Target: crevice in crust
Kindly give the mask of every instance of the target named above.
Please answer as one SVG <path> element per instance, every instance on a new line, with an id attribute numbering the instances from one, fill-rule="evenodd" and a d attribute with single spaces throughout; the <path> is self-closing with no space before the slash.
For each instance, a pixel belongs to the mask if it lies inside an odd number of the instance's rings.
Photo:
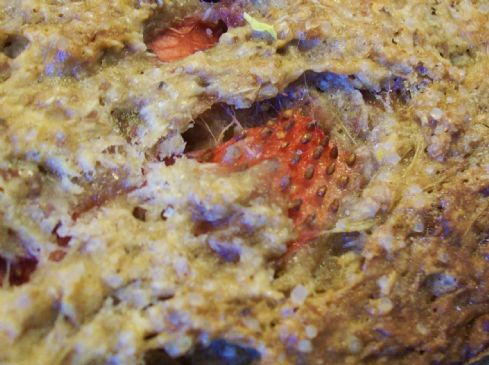
<path id="1" fill-rule="evenodd" d="M 21 35 L 9 35 L 4 40 L 0 46 L 0 52 L 7 56 L 9 59 L 14 59 L 21 55 L 24 50 L 29 46 L 29 40 L 25 37 Z"/>
<path id="2" fill-rule="evenodd" d="M 336 74 L 328 72 L 319 73 L 311 71 L 307 71 L 291 83 L 274 97 L 255 103 L 250 107 L 242 109 L 222 103 L 213 105 L 209 110 L 198 116 L 182 136 L 186 143 L 185 153 L 217 145 L 224 142 L 243 129 L 264 125 L 269 120 L 275 118 L 285 110 L 296 107 L 304 108 L 311 111 L 317 115 L 319 119 L 334 119 L 329 127 L 336 128 L 338 135 L 343 135 L 347 139 L 364 137 L 368 128 L 366 118 L 359 105 L 349 109 L 345 106 L 341 107 L 331 98 L 340 91 L 344 96 L 358 94 L 350 99 L 354 102 L 368 104 L 385 111 L 387 100 L 395 105 L 404 105 L 412 98 L 414 94 L 424 89 L 429 81 L 423 79 L 419 83 L 413 84 L 403 78 L 395 76 L 384 80 L 381 84 L 382 88 L 377 91 L 362 88 L 362 84 L 353 76 Z M 330 100 L 326 105 L 319 100 Z"/>
<path id="3" fill-rule="evenodd" d="M 163 350 L 151 350 L 146 353 L 144 357 L 144 364 L 147 365 L 210 365 L 258 365 L 261 356 L 258 351 L 250 347 L 246 347 L 221 339 L 216 339 L 206 346 L 199 346 L 191 353 L 185 356 L 174 358 L 170 356 Z"/>

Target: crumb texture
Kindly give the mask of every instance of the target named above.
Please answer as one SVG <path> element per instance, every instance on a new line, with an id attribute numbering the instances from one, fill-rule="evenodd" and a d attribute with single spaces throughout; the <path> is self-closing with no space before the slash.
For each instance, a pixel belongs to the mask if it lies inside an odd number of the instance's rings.
<path id="1" fill-rule="evenodd" d="M 97 1 L 0 0 L 0 301 L 0 363 L 5 365 L 202 364 L 276 365 L 467 364 L 489 348 L 489 42 L 489 4 L 483 0 L 436 1 L 224 0 L 219 2 L 131 0 Z M 289 249 L 299 236 L 290 215 L 293 203 L 269 193 L 268 176 L 279 168 L 273 159 L 230 171 L 192 155 L 238 136 L 249 128 L 262 128 L 290 110 L 299 110 L 326 132 L 329 158 L 343 161 L 321 173 L 329 174 L 351 168 L 354 174 L 336 178 L 328 189 L 314 188 L 332 206 L 315 239 L 297 249 Z M 198 17 L 227 27 L 214 46 L 174 62 L 161 62 L 148 46 L 154 37 L 188 17 Z M 243 18 L 244 12 L 275 30 L 276 35 L 254 30 Z M 304 167 L 306 181 L 319 172 Z M 339 199 L 329 198 L 332 190 L 342 191 Z M 230 147 L 222 160 L 234 158 Z"/>

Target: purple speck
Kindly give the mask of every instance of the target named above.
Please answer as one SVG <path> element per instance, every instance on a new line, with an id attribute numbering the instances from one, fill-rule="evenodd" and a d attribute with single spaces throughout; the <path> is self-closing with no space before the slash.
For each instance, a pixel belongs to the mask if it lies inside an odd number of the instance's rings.
<path id="1" fill-rule="evenodd" d="M 56 62 L 61 63 L 65 63 L 68 58 L 68 52 L 67 52 L 64 50 L 58 50 L 57 54 L 56 55 Z"/>

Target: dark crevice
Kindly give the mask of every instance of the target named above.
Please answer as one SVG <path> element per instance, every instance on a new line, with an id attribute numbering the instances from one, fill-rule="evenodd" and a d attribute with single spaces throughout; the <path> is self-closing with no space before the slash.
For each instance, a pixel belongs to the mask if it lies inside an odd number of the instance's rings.
<path id="1" fill-rule="evenodd" d="M 287 87 L 284 91 L 273 98 L 258 102 L 246 109 L 240 109 L 224 104 L 215 104 L 212 108 L 195 119 L 193 126 L 184 133 L 183 137 L 186 143 L 185 153 L 206 149 L 220 144 L 228 140 L 245 129 L 261 126 L 275 118 L 285 110 L 299 107 L 305 109 L 309 107 L 311 100 L 309 92 L 304 86 L 304 82 L 300 79 Z"/>
<path id="2" fill-rule="evenodd" d="M 307 52 L 312 50 L 318 46 L 322 41 L 318 38 L 314 38 L 310 39 L 294 39 L 287 43 L 283 46 L 277 49 L 277 53 L 281 55 L 287 55 L 291 49 L 296 49 L 302 52 Z"/>
<path id="3" fill-rule="evenodd" d="M 205 51 L 211 48 L 218 42 L 221 35 L 227 32 L 229 28 L 238 27 L 244 25 L 243 13 L 245 9 L 243 3 L 229 0 L 225 1 L 196 2 L 181 4 L 174 2 L 156 10 L 154 14 L 147 20 L 144 26 L 143 39 L 149 50 L 155 53 L 158 59 L 163 62 L 171 62 L 185 58 L 198 51 Z"/>
<path id="4" fill-rule="evenodd" d="M 362 242 L 361 236 L 361 232 L 349 232 L 343 233 L 333 234 L 329 239 L 329 243 L 331 247 L 331 254 L 334 256 L 341 256 L 351 251 L 360 253 L 362 248 L 360 243 Z"/>
<path id="5" fill-rule="evenodd" d="M 232 108 L 222 104 L 215 104 L 212 108 L 198 117 L 193 125 L 182 135 L 186 143 L 185 153 L 206 149 L 214 146 L 231 138 L 234 134 L 238 132 L 239 126 L 238 124 L 233 124 L 233 117 L 235 116 L 235 112 Z"/>
<path id="6" fill-rule="evenodd" d="M 9 284 L 15 286 L 21 285 L 29 281 L 30 276 L 36 269 L 38 261 L 28 249 L 27 246 L 17 232 L 5 226 L 0 226 L 0 286 L 7 284 L 4 282 L 7 278 Z"/>
<path id="7" fill-rule="evenodd" d="M 319 73 L 308 70 L 275 97 L 254 103 L 250 108 L 240 109 L 224 104 L 216 104 L 210 109 L 196 118 L 194 123 L 182 136 L 186 143 L 185 154 L 214 147 L 228 140 L 239 133 L 244 129 L 260 126 L 275 118 L 287 109 L 299 108 L 306 112 L 317 110 L 317 94 L 327 96 L 341 89 L 347 93 L 361 91 L 365 103 L 375 106 L 381 109 L 385 108 L 382 102 L 389 95 L 390 99 L 399 104 L 405 104 L 412 98 L 413 94 L 422 89 L 424 84 L 412 85 L 406 79 L 399 77 L 394 77 L 383 80 L 380 91 L 376 91 L 359 88 L 355 76 L 335 74 L 329 72 Z M 350 134 L 358 136 L 364 132 L 361 126 L 351 125 L 350 121 L 343 120 L 344 124 L 351 129 Z M 325 118 L 328 119 L 330 111 L 336 115 L 334 110 L 325 110 Z M 339 109 L 339 115 L 343 115 L 348 118 L 349 113 Z M 351 117 L 352 121 L 359 119 Z M 330 108 L 335 106 L 327 104 Z M 340 135 L 344 131 L 339 130 Z"/>
<path id="8" fill-rule="evenodd" d="M 153 350 L 149 351 L 145 354 L 144 361 L 145 365 L 233 365 L 255 365 L 259 363 L 260 359 L 260 353 L 254 349 L 231 343 L 222 339 L 218 339 L 211 342 L 209 346 L 199 346 L 190 354 L 176 358 L 172 358 L 163 350 Z"/>
<path id="9" fill-rule="evenodd" d="M 29 44 L 29 40 L 23 36 L 19 35 L 9 35 L 0 48 L 2 53 L 4 53 L 8 58 L 13 59 L 17 58 L 27 47 Z"/>
<path id="10" fill-rule="evenodd" d="M 196 17 L 201 19 L 205 22 L 211 24 L 216 24 L 221 21 L 227 28 L 240 26 L 244 24 L 243 13 L 245 10 L 242 2 L 231 0 L 214 1 L 173 2 L 167 3 L 161 8 L 157 8 L 144 24 L 143 40 L 146 44 L 150 43 L 155 37 L 186 18 Z"/>
<path id="11" fill-rule="evenodd" d="M 197 117 L 194 124 L 183 135 L 186 145 L 186 153 L 213 147 L 231 138 L 244 129 L 260 126 L 275 118 L 287 109 L 299 108 L 307 113 L 313 106 L 312 91 L 326 92 L 332 89 L 354 90 L 348 76 L 327 73 L 316 73 L 308 70 L 275 97 L 254 103 L 250 108 L 240 109 L 224 104 L 216 104 L 209 110 Z"/>
<path id="12" fill-rule="evenodd" d="M 28 282 L 31 275 L 35 270 L 37 265 L 37 261 L 35 258 L 28 256 L 30 257 L 15 258 L 14 261 L 7 260 L 1 257 L 0 258 L 0 286 L 4 284 L 4 279 L 8 277 L 9 284 L 14 286 L 18 286 Z"/>

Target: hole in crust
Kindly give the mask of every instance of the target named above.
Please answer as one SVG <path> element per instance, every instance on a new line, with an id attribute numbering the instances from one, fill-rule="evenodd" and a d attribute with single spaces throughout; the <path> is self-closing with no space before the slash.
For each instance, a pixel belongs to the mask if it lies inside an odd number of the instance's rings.
<path id="1" fill-rule="evenodd" d="M 13 230 L 4 226 L 0 226 L 0 286 L 8 284 L 4 282 L 7 280 L 9 285 L 17 286 L 28 282 L 31 275 L 35 270 L 37 265 L 37 260 L 30 252 L 20 236 Z"/>
<path id="2" fill-rule="evenodd" d="M 0 257 L 0 286 L 4 284 L 4 279 L 8 277 L 9 284 L 15 286 L 21 285 L 29 281 L 30 276 L 35 270 L 37 265 L 37 261 L 35 258 L 29 257 L 16 258 L 14 262 L 8 261 L 4 258 Z"/>
<path id="3" fill-rule="evenodd" d="M 5 54 L 9 58 L 14 59 L 18 57 L 27 47 L 29 43 L 28 39 L 20 35 L 9 35 L 5 40 L 1 48 L 1 52 Z"/>
<path id="4" fill-rule="evenodd" d="M 210 365 L 253 365 L 258 364 L 261 357 L 259 352 L 252 348 L 234 344 L 222 339 L 216 339 L 210 343 L 208 347 L 199 346 L 191 353 L 177 358 L 173 358 L 167 354 L 164 350 L 151 350 L 146 353 L 144 357 L 144 361 L 145 365 Z"/>
<path id="5" fill-rule="evenodd" d="M 175 24 L 165 30 L 154 38 L 148 45 L 149 49 L 154 52 L 160 61 L 165 62 L 169 62 L 182 59 L 196 52 L 206 50 L 211 48 L 218 42 L 221 35 L 227 31 L 226 25 L 221 21 L 214 23 L 208 23 L 197 17 L 191 17 L 185 19 L 181 22 Z"/>
<path id="6" fill-rule="evenodd" d="M 162 11 L 156 13 L 145 23 L 144 40 L 149 49 L 163 62 L 169 62 L 182 59 L 198 51 L 203 51 L 211 48 L 218 42 L 221 35 L 227 32 L 228 28 L 244 25 L 243 13 L 245 9 L 241 2 L 230 1 L 213 1 L 190 5 L 170 4 Z"/>
<path id="7" fill-rule="evenodd" d="M 299 108 L 305 111 L 312 111 L 315 117 L 322 120 L 331 120 L 335 122 L 323 126 L 346 144 L 350 144 L 351 134 L 355 137 L 362 137 L 368 127 L 362 113 L 363 105 L 369 103 L 369 99 L 365 97 L 368 92 L 355 86 L 348 76 L 326 72 L 318 73 L 307 71 L 274 97 L 258 102 L 246 109 L 239 109 L 229 105 L 222 104 L 214 105 L 211 109 L 197 117 L 194 124 L 183 135 L 186 145 L 185 153 L 215 146 L 229 139 L 244 129 L 260 126 L 275 118 L 285 110 Z M 337 94 L 339 90 L 343 99 L 336 100 L 332 95 Z M 359 102 L 356 93 L 360 93 L 364 98 Z M 348 134 L 344 131 L 342 125 L 348 127 Z M 326 115 L 322 116 L 321 110 L 326 110 Z M 352 104 L 344 106 L 346 102 Z"/>
<path id="8" fill-rule="evenodd" d="M 300 106 L 306 108 L 308 107 L 309 100 L 301 82 L 294 82 L 281 93 L 275 97 L 253 104 L 250 108 L 244 109 L 240 109 L 224 104 L 216 104 L 209 110 L 202 114 L 195 120 L 195 124 L 182 135 L 186 143 L 185 153 L 201 150 L 208 148 L 214 147 L 230 139 L 245 129 L 261 126 L 280 115 L 283 111 Z"/>

